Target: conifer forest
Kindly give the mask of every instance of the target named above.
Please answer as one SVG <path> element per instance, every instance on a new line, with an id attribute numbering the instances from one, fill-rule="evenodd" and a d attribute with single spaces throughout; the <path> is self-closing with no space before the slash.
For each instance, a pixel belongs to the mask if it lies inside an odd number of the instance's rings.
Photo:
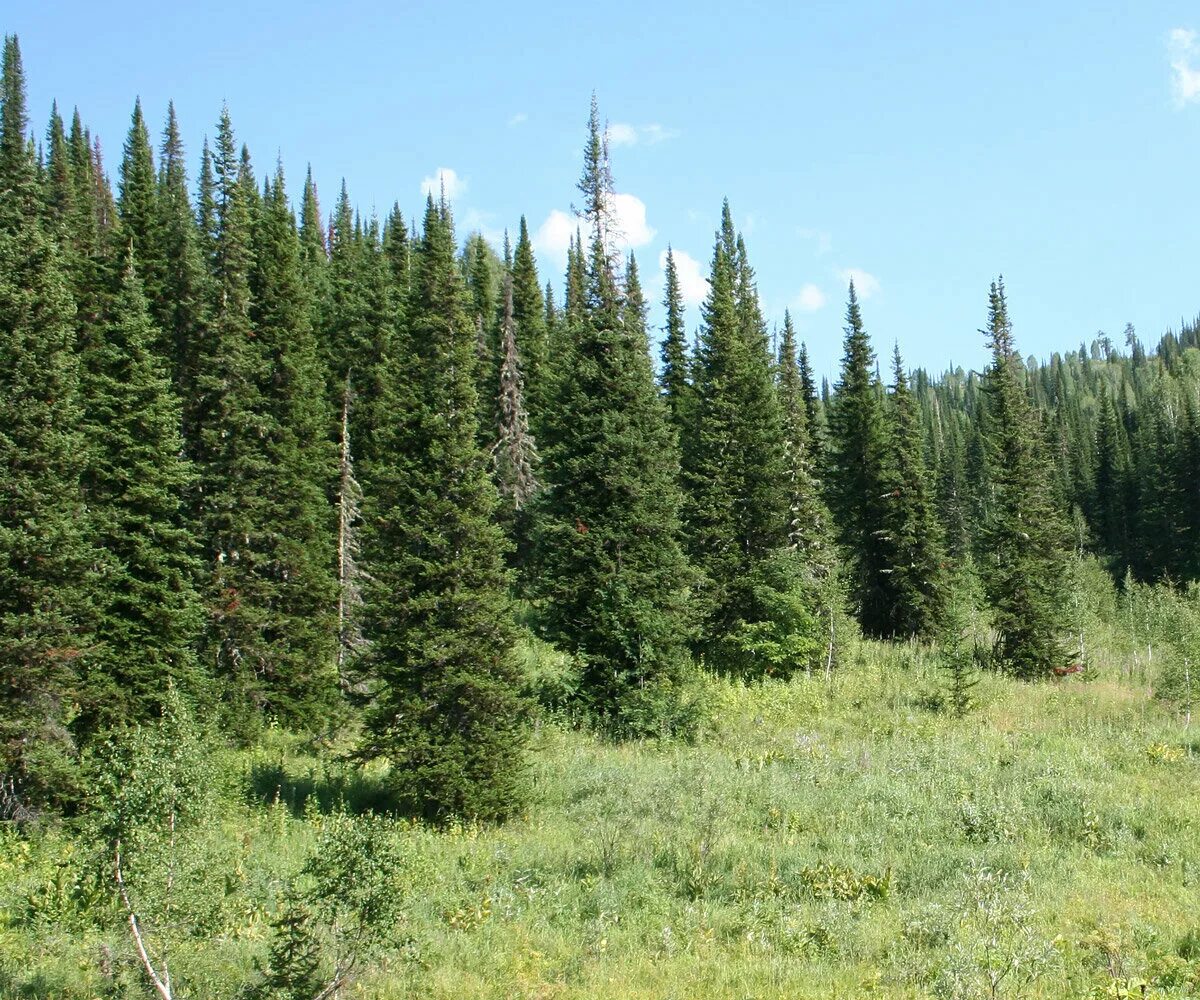
<path id="1" fill-rule="evenodd" d="M 638 261 L 613 238 L 615 157 L 598 100 L 580 107 L 576 226 L 564 274 L 539 259 L 525 217 L 498 244 L 456 228 L 451 200 L 431 193 L 417 216 L 364 214 L 345 185 L 332 196 L 252 155 L 223 107 L 202 150 L 185 149 L 174 107 L 157 123 L 135 102 L 122 147 L 107 159 L 79 112 L 28 107 L 19 40 L 5 36 L 0 104 L 0 996 L 41 1000 L 427 998 L 1200 997 L 1200 734 L 1190 728 L 1200 669 L 1200 322 L 1142 341 L 1132 327 L 1040 358 L 1021 355 L 1022 307 L 999 274 L 977 293 L 984 370 L 912 368 L 848 282 L 839 371 L 822 378 L 791 315 L 764 313 L 748 235 L 716 204 L 705 301 L 689 311 L 669 253 L 660 329 L 652 321 Z"/>

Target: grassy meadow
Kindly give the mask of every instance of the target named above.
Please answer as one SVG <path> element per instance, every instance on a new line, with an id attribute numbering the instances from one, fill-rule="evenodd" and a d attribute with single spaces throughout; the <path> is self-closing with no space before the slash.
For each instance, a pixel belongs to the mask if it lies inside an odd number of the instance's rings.
<path id="1" fill-rule="evenodd" d="M 342 995 L 385 998 L 735 998 L 1200 996 L 1200 730 L 1187 722 L 1185 698 L 1157 698 L 1190 663 L 1184 598 L 1155 626 L 1156 591 L 1141 590 L 1139 606 L 1097 588 L 1079 615 L 1090 635 L 1102 637 L 1084 674 L 1034 686 L 984 674 L 971 713 L 958 719 L 944 708 L 945 677 L 935 649 L 860 642 L 835 675 L 745 686 L 714 678 L 705 682 L 702 736 L 693 744 L 609 743 L 548 716 L 537 727 L 533 760 L 534 799 L 527 815 L 496 829 L 434 829 L 400 820 L 384 821 L 399 862 L 386 875 L 402 905 L 385 947 Z M 245 997 L 283 890 L 331 823 L 364 823 L 378 793 L 372 776 L 279 732 L 256 751 L 220 751 L 218 820 L 205 829 L 201 886 L 178 904 L 192 922 L 171 946 L 177 996 Z M 68 827 L 6 832 L 0 842 L 0 997 L 45 999 L 150 996 L 90 845 Z"/>

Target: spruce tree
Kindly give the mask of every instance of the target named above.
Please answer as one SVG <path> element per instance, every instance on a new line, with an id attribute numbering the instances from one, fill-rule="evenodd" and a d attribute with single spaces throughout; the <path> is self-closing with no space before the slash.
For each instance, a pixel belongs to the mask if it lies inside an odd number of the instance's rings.
<path id="1" fill-rule="evenodd" d="M 90 603 L 97 585 L 92 568 L 99 560 L 86 535 L 85 510 L 80 488 L 83 459 L 72 299 L 58 251 L 39 221 L 34 162 L 26 143 L 23 77 L 16 38 L 6 38 L 0 89 L 0 249 L 0 447 L 0 677 L 0 771 L 17 784 L 19 794 L 32 804 L 69 800 L 76 791 L 75 745 L 69 729 L 83 660 L 93 652 Z"/>
<path id="2" fill-rule="evenodd" d="M 386 259 L 397 306 L 401 309 L 409 291 L 409 276 L 411 264 L 411 251 L 408 230 L 398 204 L 395 204 L 384 225 L 383 233 L 382 250 Z"/>
<path id="3" fill-rule="evenodd" d="M 765 613 L 755 587 L 755 570 L 773 553 L 787 548 L 789 509 L 786 478 L 784 429 L 765 332 L 744 251 L 733 229 L 731 213 L 726 202 L 714 251 L 709 294 L 702 308 L 703 321 L 694 387 L 694 409 L 683 455 L 688 541 L 694 563 L 704 572 L 702 647 L 716 666 L 742 672 L 757 672 L 754 658 L 732 640 L 743 623 L 753 622 Z"/>
<path id="4" fill-rule="evenodd" d="M 812 436 L 802 371 L 798 362 L 794 327 L 789 313 L 785 310 L 784 327 L 778 357 L 779 393 L 783 416 L 785 451 L 785 466 L 788 490 L 788 546 L 801 553 L 814 572 L 821 574 L 832 572 L 836 565 L 833 549 L 831 518 L 820 493 L 820 486 L 812 459 Z"/>
<path id="5" fill-rule="evenodd" d="M 201 198 L 202 212 L 211 196 L 212 223 L 209 320 L 198 352 L 193 419 L 197 430 L 198 505 L 210 614 L 207 656 L 223 686 L 230 709 L 243 723 L 252 721 L 244 712 L 271 708 L 270 688 L 276 672 L 276 643 L 285 641 L 270 610 L 276 597 L 271 539 L 270 500 L 262 489 L 269 461 L 265 444 L 275 430 L 267 414 L 262 394 L 267 364 L 251 321 L 252 219 L 248 197 L 227 108 L 218 123 L 215 155 L 211 159 L 212 191 Z"/>
<path id="6" fill-rule="evenodd" d="M 805 403 L 811 459 L 814 468 L 824 468 L 827 434 L 823 412 L 806 343 L 801 342 L 798 350 L 797 363 L 800 375 L 801 391 Z"/>
<path id="7" fill-rule="evenodd" d="M 1119 576 L 1130 563 L 1130 519 L 1127 499 L 1129 490 L 1130 456 L 1124 430 L 1108 392 L 1102 390 L 1095 433 L 1096 467 L 1092 505 L 1092 515 L 1097 531 L 1097 541 Z"/>
<path id="8" fill-rule="evenodd" d="M 881 479 L 883 508 L 881 538 L 889 565 L 881 583 L 886 596 L 891 635 L 935 637 L 945 605 L 944 558 L 941 527 L 929 489 L 929 477 L 924 458 L 924 445 L 917 400 L 913 397 L 897 345 L 893 359 L 893 387 L 886 417 L 887 453 Z"/>
<path id="9" fill-rule="evenodd" d="M 550 344 L 546 310 L 547 303 L 540 286 L 535 256 L 525 217 L 522 216 L 511 270 L 513 303 L 512 307 L 516 344 L 524 364 L 525 394 L 531 426 L 538 432 L 549 405 L 550 391 L 548 376 Z"/>
<path id="10" fill-rule="evenodd" d="M 582 662 L 582 698 L 602 727 L 616 734 L 652 733 L 683 726 L 681 694 L 687 663 L 688 613 L 688 568 L 679 544 L 677 461 L 665 410 L 654 383 L 641 303 L 623 307 L 604 233 L 612 192 L 598 116 L 593 103 L 581 185 L 591 242 L 585 271 L 582 266 L 582 248 L 573 244 L 566 318 L 570 344 L 555 360 L 555 398 L 543 448 L 545 489 L 537 503 L 535 583 L 547 635 Z"/>
<path id="11" fill-rule="evenodd" d="M 38 211 L 38 192 L 36 162 L 30 151 L 28 131 L 29 126 L 25 101 L 24 71 L 17 37 L 5 35 L 0 83 L 0 192 L 4 192 L 0 204 L 0 227 L 11 233 L 16 231 L 22 224 L 31 221 Z"/>
<path id="12" fill-rule="evenodd" d="M 190 454 L 195 454 L 196 429 L 192 414 L 192 401 L 197 398 L 197 368 L 205 318 L 205 269 L 188 192 L 184 150 L 174 106 L 170 103 L 162 136 L 157 184 L 156 218 L 153 242 L 159 263 L 159 285 L 148 303 L 153 319 L 163 335 L 168 357 L 168 371 L 183 407 L 184 443 Z"/>
<path id="13" fill-rule="evenodd" d="M 1003 669 L 1025 679 L 1044 678 L 1068 657 L 1062 644 L 1067 570 L 1066 530 L 1062 512 L 1054 502 L 1052 469 L 1023 380 L 1021 361 L 1014 344 L 1002 280 L 990 288 L 987 336 L 993 359 L 984 376 L 988 418 L 986 445 L 994 505 L 983 528 L 981 572 L 994 613 L 996 663 Z"/>
<path id="14" fill-rule="evenodd" d="M 268 700 L 271 707 L 288 719 L 316 721 L 328 713 L 337 691 L 334 664 L 336 584 L 334 576 L 334 512 L 328 500 L 335 478 L 336 457 L 329 435 L 334 420 L 325 391 L 327 379 L 311 324 L 312 309 L 301 268 L 300 246 L 280 166 L 258 210 L 254 231 L 250 316 L 267 378 L 260 388 L 265 428 L 263 474 L 257 488 L 265 495 L 263 570 L 274 588 L 270 609 L 272 633 L 277 636 L 272 652 L 273 672 Z"/>
<path id="15" fill-rule="evenodd" d="M 663 305 L 666 312 L 665 336 L 661 348 L 660 386 L 662 395 L 667 405 L 670 421 L 678 440 L 684 440 L 691 418 L 691 398 L 690 369 L 685 324 L 685 310 L 673 250 L 668 246 L 665 268 L 665 285 Z"/>
<path id="16" fill-rule="evenodd" d="M 387 759 L 392 765 L 391 780 L 402 807 L 433 819 L 456 817 L 495 820 L 519 810 L 523 802 L 525 729 L 513 654 L 514 630 L 508 600 L 502 536 L 492 520 L 497 499 L 477 437 L 473 334 L 457 265 L 449 209 L 429 199 L 413 271 L 407 334 L 390 357 L 384 384 L 394 418 L 379 430 L 381 447 L 366 503 L 368 583 L 366 594 L 366 627 L 371 646 L 363 661 L 370 691 L 361 756 Z"/>
<path id="17" fill-rule="evenodd" d="M 845 348 L 840 377 L 829 413 L 830 445 L 829 481 L 831 506 L 847 571 L 850 596 L 865 632 L 878 636 L 891 635 L 890 604 L 883 586 L 883 574 L 892 567 L 883 546 L 882 478 L 885 444 L 880 393 L 875 371 L 875 356 L 866 333 L 854 285 L 851 280 L 846 315 Z"/>
<path id="18" fill-rule="evenodd" d="M 63 121 L 55 103 L 52 107 L 51 120 L 47 130 L 45 176 L 43 182 L 46 219 L 49 231 L 61 232 L 68 226 L 74 210 L 74 190 L 69 149 Z"/>
<path id="19" fill-rule="evenodd" d="M 195 698 L 203 685 L 195 654 L 204 615 L 197 589 L 199 563 L 184 504 L 195 473 L 181 454 L 180 406 L 156 352 L 157 333 L 150 319 L 131 250 L 106 330 L 84 355 L 82 376 L 83 426 L 87 460 L 82 481 L 91 516 L 90 531 L 109 558 L 97 601 L 96 636 L 100 648 L 88 661 L 80 698 L 79 732 L 92 733 L 146 720 L 156 713 L 168 682 Z"/>
<path id="20" fill-rule="evenodd" d="M 157 184 L 149 133 L 145 123 L 140 98 L 135 104 L 130 127 L 125 143 L 120 170 L 117 207 L 122 227 L 123 238 L 132 248 L 134 258 L 138 263 L 140 282 L 149 298 L 153 301 L 161 296 L 160 279 L 156 272 L 158 263 L 157 220 Z"/>

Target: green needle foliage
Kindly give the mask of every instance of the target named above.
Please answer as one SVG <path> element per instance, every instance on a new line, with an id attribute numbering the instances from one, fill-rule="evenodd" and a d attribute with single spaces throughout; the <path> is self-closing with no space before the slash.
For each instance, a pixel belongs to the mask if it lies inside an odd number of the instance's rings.
<path id="1" fill-rule="evenodd" d="M 80 432 L 79 365 L 75 350 L 74 307 L 60 253 L 37 216 L 34 161 L 26 145 L 23 77 L 16 38 L 6 38 L 0 96 L 0 299 L 0 487 L 0 771 L 18 784 L 21 795 L 33 804 L 70 802 L 80 788 L 71 730 L 82 661 L 94 651 L 92 603 L 98 585 L 93 568 L 102 561 L 90 535 L 80 484 L 85 459 L 84 438 Z"/>
<path id="2" fill-rule="evenodd" d="M 259 485 L 267 505 L 263 515 L 270 530 L 264 533 L 264 573 L 273 585 L 270 606 L 274 661 L 266 698 L 269 708 L 295 723 L 319 728 L 318 720 L 329 716 L 337 703 L 333 616 L 336 597 L 334 511 L 328 497 L 336 475 L 336 453 L 328 434 L 335 420 L 326 393 L 327 377 L 311 322 L 312 309 L 301 266 L 300 246 L 280 166 L 266 192 L 255 219 L 253 264 L 250 274 L 254 338 L 263 358 L 262 408 L 267 435 L 262 443 L 265 463 Z"/>
<path id="3" fill-rule="evenodd" d="M 1067 535 L 1064 518 L 1053 491 L 1053 472 L 1024 382 L 1022 366 L 1014 344 L 1002 279 L 990 288 L 987 336 L 993 359 L 984 380 L 988 418 L 986 441 L 994 504 L 983 534 L 981 571 L 994 614 L 997 636 L 995 655 L 999 666 L 1023 679 L 1042 679 L 1068 659 L 1063 643 L 1067 565 Z"/>
<path id="4" fill-rule="evenodd" d="M 727 201 L 714 251 L 709 294 L 702 308 L 703 322 L 693 390 L 693 412 L 684 446 L 687 534 L 692 559 L 705 576 L 701 602 L 704 623 L 700 642 L 716 667 L 737 672 L 753 672 L 757 669 L 738 643 L 725 641 L 745 624 L 763 618 L 761 603 L 755 594 L 755 573 L 763 562 L 787 546 L 789 513 L 783 416 L 772 375 L 772 363 L 744 247 L 735 235 Z"/>
<path id="5" fill-rule="evenodd" d="M 110 558 L 96 599 L 98 651 L 88 662 L 77 728 L 90 733 L 148 719 L 157 712 L 165 681 L 195 696 L 203 686 L 194 651 L 204 618 L 196 586 L 199 574 L 196 544 L 186 520 L 185 499 L 194 481 L 194 470 L 182 455 L 180 406 L 156 352 L 158 334 L 151 323 L 131 250 L 106 330 L 84 355 L 82 381 L 87 463 L 83 479 L 95 539 Z"/>
<path id="6" fill-rule="evenodd" d="M 549 409 L 551 390 L 549 379 L 550 338 L 546 312 L 547 303 L 540 285 L 535 256 L 525 217 L 521 216 L 518 237 L 511 268 L 512 294 L 512 309 L 516 341 L 523 364 L 525 383 L 525 394 L 535 438 L 540 434 L 539 422 Z"/>
<path id="7" fill-rule="evenodd" d="M 830 447 L 829 498 L 847 568 L 849 594 L 865 633 L 883 637 L 893 634 L 892 604 L 886 591 L 884 577 L 892 565 L 884 543 L 883 478 L 886 450 L 880 389 L 874 371 L 875 355 L 864 327 L 856 291 L 851 280 L 846 314 L 845 347 L 840 377 L 829 415 Z"/>
<path id="8" fill-rule="evenodd" d="M 883 512 L 882 528 L 885 553 L 889 563 L 882 585 L 888 599 L 891 633 L 897 637 L 919 636 L 930 637 L 936 634 L 944 602 L 945 577 L 942 530 L 929 489 L 929 477 L 924 458 L 924 445 L 919 413 L 897 347 L 893 359 L 893 385 L 886 417 L 887 455 L 881 479 Z"/>
<path id="9" fill-rule="evenodd" d="M 644 321 L 644 306 L 631 268 L 622 300 L 606 238 L 612 190 L 598 115 L 593 102 L 581 189 L 591 236 L 586 272 L 574 274 L 566 318 L 570 340 L 563 357 L 555 360 L 556 397 L 544 447 L 546 488 L 535 505 L 536 589 L 547 634 L 582 661 L 582 698 L 602 727 L 616 734 L 655 733 L 683 726 L 688 630 L 688 567 L 679 544 L 678 464 L 664 406 L 655 387 Z M 580 267 L 581 249 L 573 249 L 572 269 Z"/>
<path id="10" fill-rule="evenodd" d="M 690 366 L 685 324 L 685 308 L 673 250 L 668 246 L 665 268 L 665 286 L 663 303 L 666 313 L 665 335 L 661 349 L 661 364 L 659 378 L 662 396 L 666 402 L 672 426 L 679 441 L 684 441 L 691 421 L 691 399 Z"/>
<path id="11" fill-rule="evenodd" d="M 497 501 L 485 454 L 477 444 L 474 326 L 468 319 L 448 208 L 429 200 L 413 269 L 407 331 L 389 361 L 384 387 L 393 421 L 378 430 L 381 445 L 365 503 L 366 633 L 371 645 L 363 664 L 369 690 L 362 758 L 384 758 L 392 765 L 391 782 L 402 808 L 437 821 L 453 817 L 494 821 L 520 809 L 524 801 L 526 733 L 512 648 L 515 634 L 508 602 L 503 539 L 493 519 Z"/>

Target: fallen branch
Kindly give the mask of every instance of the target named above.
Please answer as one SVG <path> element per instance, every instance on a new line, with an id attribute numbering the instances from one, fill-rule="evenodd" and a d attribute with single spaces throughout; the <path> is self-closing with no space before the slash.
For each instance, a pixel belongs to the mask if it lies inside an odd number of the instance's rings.
<path id="1" fill-rule="evenodd" d="M 121 863 L 121 842 L 117 840 L 114 854 L 116 882 L 121 900 L 126 910 L 128 921 L 137 952 L 144 968 L 156 991 L 163 1000 L 173 1000 L 169 969 L 164 960 L 161 975 L 156 970 L 142 935 L 135 909 L 132 904 L 123 877 Z"/>

